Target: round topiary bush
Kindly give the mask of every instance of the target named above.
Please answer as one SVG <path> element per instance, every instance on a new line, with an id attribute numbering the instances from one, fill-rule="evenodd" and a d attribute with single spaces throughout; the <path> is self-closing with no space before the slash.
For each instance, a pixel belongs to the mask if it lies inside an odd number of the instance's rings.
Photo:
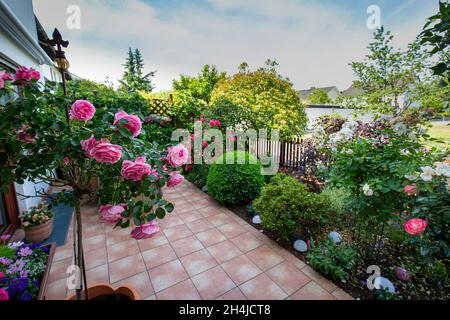
<path id="1" fill-rule="evenodd" d="M 236 151 L 225 154 L 217 159 L 215 163 L 211 165 L 209 171 L 207 179 L 207 188 L 208 192 L 215 200 L 224 205 L 234 205 L 243 202 L 249 202 L 258 197 L 264 184 L 264 178 L 261 173 L 261 164 L 255 157 L 246 152 L 240 151 Z M 234 157 L 234 164 L 227 164 L 227 157 Z M 244 164 L 239 164 L 238 159 L 246 160 Z"/>

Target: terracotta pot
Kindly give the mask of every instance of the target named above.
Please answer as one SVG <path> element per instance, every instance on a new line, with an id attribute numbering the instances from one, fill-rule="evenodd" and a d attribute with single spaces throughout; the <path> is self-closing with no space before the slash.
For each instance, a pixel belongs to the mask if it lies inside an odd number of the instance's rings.
<path id="1" fill-rule="evenodd" d="M 25 230 L 25 238 L 29 241 L 36 243 L 42 242 L 50 237 L 51 234 L 53 230 L 53 223 L 54 219 L 52 217 L 49 221 L 44 224 L 39 225 L 35 226 L 29 227 Z"/>
<path id="2" fill-rule="evenodd" d="M 41 279 L 41 281 L 38 293 L 37 300 L 45 300 L 45 292 L 48 279 L 51 268 L 52 263 L 56 247 L 56 243 L 50 243 L 48 246 L 50 247 L 47 262 L 45 271 Z"/>
<path id="3" fill-rule="evenodd" d="M 98 298 L 98 297 L 116 294 L 122 295 L 131 300 L 139 300 L 140 298 L 138 292 L 134 288 L 127 286 L 122 286 L 115 290 L 111 285 L 107 284 L 98 284 L 87 289 L 88 296 L 89 300 L 94 300 Z M 76 293 L 70 297 L 66 300 L 77 300 Z"/>

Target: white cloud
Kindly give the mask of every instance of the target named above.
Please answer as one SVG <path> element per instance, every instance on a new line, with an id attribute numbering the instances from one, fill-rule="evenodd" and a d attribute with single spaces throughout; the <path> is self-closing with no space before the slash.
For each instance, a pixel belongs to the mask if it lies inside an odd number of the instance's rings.
<path id="1" fill-rule="evenodd" d="M 159 12 L 156 7 L 138 0 L 124 0 L 119 2 L 84 0 L 34 0 L 36 15 L 50 32 L 55 25 L 71 43 L 67 53 L 72 65 L 71 70 L 79 76 L 101 81 L 108 75 L 112 81 L 117 81 L 123 72 L 122 66 L 128 46 L 141 48 L 148 71 L 157 70 L 155 81 L 158 89 L 170 89 L 172 78 L 177 78 L 180 73 L 196 74 L 204 64 L 215 64 L 221 69 L 233 74 L 240 62 L 246 61 L 254 68 L 260 66 L 268 58 L 276 58 L 280 64 L 280 72 L 291 79 L 297 89 L 318 86 L 336 85 L 341 89 L 348 87 L 353 79 L 349 62 L 363 59 L 372 32 L 365 28 L 366 11 L 361 11 L 360 19 L 355 20 L 345 8 L 325 6 L 317 2 L 286 0 L 282 2 L 278 1 L 246 0 L 207 0 L 213 9 L 205 5 L 181 3 L 169 12 Z M 427 15 L 414 18 L 417 27 L 410 21 L 392 30 L 401 45 L 413 39 L 420 29 Z M 67 5 L 80 5 L 82 16 L 82 30 L 68 30 L 65 26 Z"/>

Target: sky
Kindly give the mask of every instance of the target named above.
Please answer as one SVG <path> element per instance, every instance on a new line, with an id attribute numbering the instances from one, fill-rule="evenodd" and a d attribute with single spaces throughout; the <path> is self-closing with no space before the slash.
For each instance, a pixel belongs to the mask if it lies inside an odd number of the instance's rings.
<path id="1" fill-rule="evenodd" d="M 196 75 L 204 64 L 212 64 L 231 75 L 237 72 L 238 65 L 245 60 L 253 70 L 261 67 L 268 58 L 277 60 L 279 64 L 278 72 L 289 78 L 297 91 L 314 87 L 336 86 L 341 90 L 348 89 L 354 78 L 349 62 L 362 61 L 367 53 L 366 47 L 372 38 L 373 31 L 367 27 L 368 7 L 374 5 L 379 6 L 381 24 L 394 34 L 394 47 L 403 48 L 419 34 L 428 17 L 437 12 L 439 0 L 184 0 L 33 0 L 35 13 L 50 36 L 57 26 L 65 39 L 71 42 L 65 53 L 71 64 L 70 71 L 80 77 L 103 83 L 107 78 L 116 85 L 121 77 L 128 47 L 139 48 L 143 54 L 146 72 L 157 71 L 152 81 L 156 86 L 155 91 L 172 89 L 172 81 L 181 74 Z"/>

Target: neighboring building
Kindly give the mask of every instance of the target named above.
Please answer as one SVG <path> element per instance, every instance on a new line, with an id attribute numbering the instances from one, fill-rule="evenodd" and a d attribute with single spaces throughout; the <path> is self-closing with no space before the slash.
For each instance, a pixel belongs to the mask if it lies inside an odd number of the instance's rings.
<path id="1" fill-rule="evenodd" d="M 44 30 L 35 16 L 33 9 L 32 0 L 0 0 L 0 69 L 8 71 L 12 71 L 20 66 L 32 67 L 40 72 L 42 77 L 42 81 L 52 81 L 61 82 L 62 78 L 52 59 L 54 58 L 54 53 L 52 48 L 48 46 L 46 42 L 48 38 Z M 14 224 L 18 224 L 18 212 L 28 208 L 39 203 L 40 198 L 24 199 L 17 201 L 15 198 L 15 188 L 17 193 L 33 195 L 35 189 L 49 188 L 44 184 L 38 184 L 28 181 L 21 185 L 11 186 L 8 194 L 1 195 L 0 200 L 0 234 L 3 225 Z"/>
<path id="2" fill-rule="evenodd" d="M 359 96 L 363 94 L 364 94 L 364 90 L 359 88 L 357 88 L 352 85 L 349 88 L 341 92 L 341 96 L 346 97 L 354 97 Z"/>

